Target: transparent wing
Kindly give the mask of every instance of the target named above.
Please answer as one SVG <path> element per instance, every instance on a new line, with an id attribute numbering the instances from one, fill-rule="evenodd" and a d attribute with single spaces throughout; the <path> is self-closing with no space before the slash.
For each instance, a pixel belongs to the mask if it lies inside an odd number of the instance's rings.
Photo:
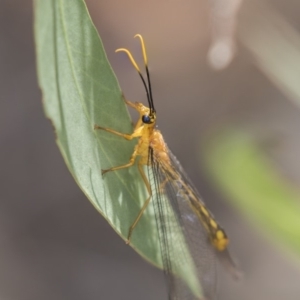
<path id="1" fill-rule="evenodd" d="M 152 191 L 152 196 L 159 236 L 163 265 L 168 285 L 170 300 L 177 300 L 216 299 L 217 274 L 216 273 L 216 257 L 218 256 L 235 272 L 235 267 L 226 249 L 220 253 L 212 246 L 209 233 L 203 221 L 195 211 L 195 206 L 191 204 L 197 199 L 199 205 L 205 207 L 196 190 L 184 172 L 181 166 L 173 154 L 169 151 L 169 156 L 170 160 L 167 164 L 164 160 L 160 160 L 150 147 L 149 153 L 150 165 L 148 169 L 148 176 Z"/>

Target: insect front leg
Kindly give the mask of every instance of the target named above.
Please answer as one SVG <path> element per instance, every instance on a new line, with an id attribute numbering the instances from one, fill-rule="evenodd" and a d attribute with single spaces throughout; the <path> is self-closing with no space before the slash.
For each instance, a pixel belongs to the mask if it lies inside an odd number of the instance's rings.
<path id="1" fill-rule="evenodd" d="M 135 103 L 132 102 L 128 100 L 124 97 L 124 96 L 123 94 L 123 99 L 126 105 L 127 105 L 135 109 L 136 109 L 136 107 Z"/>
<path id="2" fill-rule="evenodd" d="M 114 134 L 122 137 L 126 139 L 126 140 L 130 140 L 134 138 L 133 134 L 127 134 L 121 133 L 115 130 L 108 128 L 100 126 L 96 124 L 94 126 L 94 130 L 103 130 Z M 135 108 L 135 104 L 125 99 L 124 95 L 122 95 L 122 97 L 125 103 L 129 106 Z"/>
<path id="3" fill-rule="evenodd" d="M 121 133 L 112 129 L 99 126 L 100 125 L 95 124 L 94 127 L 95 130 L 103 130 L 114 134 L 122 137 L 126 139 L 127 140 L 131 140 L 135 137 L 133 132 L 133 134 L 127 134 Z"/>
<path id="4" fill-rule="evenodd" d="M 111 133 L 124 138 L 127 140 L 131 140 L 134 138 L 139 137 L 142 135 L 142 131 L 143 127 L 138 124 L 141 121 L 138 121 L 137 125 L 136 125 L 132 134 L 127 134 L 119 132 L 113 129 L 100 126 L 96 124 L 94 126 L 94 130 L 103 130 Z M 137 126 L 138 125 L 140 126 Z"/>

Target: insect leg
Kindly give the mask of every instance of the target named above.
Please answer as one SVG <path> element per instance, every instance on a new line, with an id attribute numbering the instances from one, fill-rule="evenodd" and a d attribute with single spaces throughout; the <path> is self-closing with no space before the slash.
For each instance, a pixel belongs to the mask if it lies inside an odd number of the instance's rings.
<path id="1" fill-rule="evenodd" d="M 100 126 L 95 124 L 94 127 L 95 130 L 103 130 L 114 134 L 122 137 L 126 139 L 127 140 L 132 140 L 135 136 L 132 135 L 134 134 L 127 134 L 121 133 L 112 129 L 103 127 Z"/>
<path id="2" fill-rule="evenodd" d="M 102 169 L 101 172 L 102 170 L 102 175 L 103 175 L 108 172 L 113 171 L 114 171 L 130 167 L 134 164 L 137 154 L 137 150 L 135 149 L 128 163 L 124 165 L 114 167 L 107 169 Z"/>
<path id="3" fill-rule="evenodd" d="M 123 96 L 123 99 L 126 104 L 127 105 L 131 107 L 136 109 L 136 107 L 135 103 L 132 102 L 128 100 Z"/>
<path id="4" fill-rule="evenodd" d="M 128 237 L 126 243 L 127 244 L 131 243 L 130 242 L 131 236 L 134 229 L 137 225 L 139 221 L 147 207 L 149 203 L 152 196 L 152 192 L 151 189 L 150 184 L 146 176 L 143 168 L 143 164 L 139 163 L 138 166 L 140 173 L 145 184 L 148 192 L 149 196 L 143 205 L 138 215 L 135 220 L 131 226 L 129 230 Z"/>
<path id="5" fill-rule="evenodd" d="M 139 112 L 139 109 L 137 108 L 137 104 L 128 100 L 123 96 L 125 95 L 122 95 L 123 100 L 125 103 L 125 104 Z M 132 120 L 131 122 L 133 127 L 134 126 L 136 128 L 138 123 L 135 124 Z"/>
<path id="6" fill-rule="evenodd" d="M 163 182 L 161 184 L 160 182 L 159 189 L 161 193 L 164 193 L 165 189 L 165 187 L 167 183 L 169 180 L 169 178 L 165 178 Z"/>

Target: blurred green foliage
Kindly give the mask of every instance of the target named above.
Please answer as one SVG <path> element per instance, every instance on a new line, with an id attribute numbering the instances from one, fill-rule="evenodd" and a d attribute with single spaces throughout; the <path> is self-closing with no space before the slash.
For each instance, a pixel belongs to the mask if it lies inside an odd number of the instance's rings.
<path id="1" fill-rule="evenodd" d="M 220 132 L 209 139 L 204 151 L 207 169 L 214 180 L 224 194 L 258 229 L 263 231 L 279 243 L 291 249 L 300 255 L 300 192 L 285 179 L 267 157 L 252 137 L 247 132 L 237 131 L 233 129 L 229 129 Z"/>

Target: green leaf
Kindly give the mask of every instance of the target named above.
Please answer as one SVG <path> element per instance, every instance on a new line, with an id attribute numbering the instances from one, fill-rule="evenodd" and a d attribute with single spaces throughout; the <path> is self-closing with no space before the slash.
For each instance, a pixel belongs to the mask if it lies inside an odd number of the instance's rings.
<path id="1" fill-rule="evenodd" d="M 290 248 L 299 255 L 300 251 L 300 195 L 298 190 L 285 180 L 275 167 L 271 163 L 264 154 L 251 137 L 244 132 L 238 132 L 230 129 L 215 136 L 208 141 L 205 150 L 205 159 L 207 163 L 207 167 L 212 177 L 227 196 L 248 218 L 260 231 L 264 230 L 266 234 L 279 243 Z"/>
<path id="2" fill-rule="evenodd" d="M 111 128 L 126 133 L 132 132 L 131 121 L 126 107 L 122 98 L 122 94 L 115 76 L 109 64 L 102 44 L 98 34 L 91 20 L 84 2 L 80 0 L 35 0 L 35 34 L 37 54 L 39 83 L 43 93 L 43 102 L 46 115 L 51 121 L 55 129 L 57 144 L 71 173 L 79 186 L 97 210 L 102 214 L 121 237 L 126 240 L 129 228 L 136 217 L 146 197 L 143 184 L 135 167 L 106 174 L 103 181 L 100 169 L 123 164 L 128 161 L 132 153 L 136 141 L 130 142 L 107 132 L 93 130 L 95 124 Z M 161 265 L 154 214 L 150 206 L 134 231 L 130 245 L 146 259 L 157 265 Z"/>
<path id="3" fill-rule="evenodd" d="M 45 113 L 52 123 L 55 130 L 57 144 L 72 175 L 82 190 L 97 210 L 101 213 L 120 236 L 126 241 L 129 229 L 139 212 L 147 197 L 145 186 L 136 167 L 129 168 L 105 174 L 104 180 L 100 170 L 121 165 L 129 161 L 136 141 L 131 142 L 107 132 L 94 130 L 95 124 L 126 133 L 132 133 L 133 127 L 117 81 L 108 61 L 99 36 L 91 20 L 83 0 L 35 0 L 35 34 L 38 68 L 39 83 L 43 93 L 43 101 Z M 151 201 L 133 233 L 130 245 L 142 256 L 147 260 L 157 266 L 162 267 L 161 257 L 155 216 Z M 183 268 L 175 270 L 177 274 L 182 277 L 197 295 L 201 296 L 201 288 L 194 275 L 194 267 L 189 259 L 189 249 L 185 249 L 175 257 L 180 261 L 190 261 Z M 176 236 L 177 240 L 184 238 Z M 185 260 L 179 256 L 184 256 Z"/>

